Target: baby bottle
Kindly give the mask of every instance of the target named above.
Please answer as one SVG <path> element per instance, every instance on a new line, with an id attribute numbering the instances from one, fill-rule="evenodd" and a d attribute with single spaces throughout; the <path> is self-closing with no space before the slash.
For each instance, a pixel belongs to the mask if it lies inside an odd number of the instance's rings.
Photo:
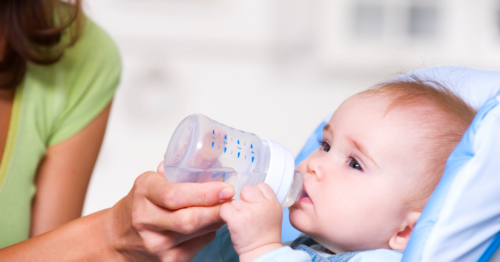
<path id="1" fill-rule="evenodd" d="M 164 167 L 167 180 L 174 183 L 181 182 L 196 182 L 221 181 L 231 184 L 235 190 L 235 198 L 239 198 L 242 187 L 247 184 L 255 185 L 262 182 L 267 183 L 274 191 L 283 208 L 287 208 L 299 199 L 303 188 L 303 179 L 301 173 L 295 168 L 293 155 L 289 150 L 278 143 L 268 139 L 262 139 L 253 134 L 232 128 L 219 123 L 201 114 L 194 114 L 187 117 L 179 124 L 171 138 L 165 156 Z"/>

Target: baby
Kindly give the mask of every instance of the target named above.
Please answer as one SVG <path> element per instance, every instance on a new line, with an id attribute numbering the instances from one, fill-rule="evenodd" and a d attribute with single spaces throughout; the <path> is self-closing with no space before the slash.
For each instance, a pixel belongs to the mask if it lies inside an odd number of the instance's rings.
<path id="1" fill-rule="evenodd" d="M 298 166 L 303 175 L 305 196 L 290 208 L 290 221 L 293 226 L 304 233 L 288 247 L 281 244 L 282 211 L 273 191 L 267 184 L 246 185 L 241 192 L 241 199 L 226 203 L 221 208 L 221 218 L 226 221 L 234 248 L 241 261 L 362 261 L 399 261 L 408 241 L 422 210 L 441 177 L 448 157 L 460 140 L 476 113 L 472 108 L 446 88 L 435 89 L 428 84 L 439 84 L 414 78 L 411 82 L 392 82 L 383 84 L 350 97 L 336 111 L 324 129 L 322 145 Z"/>

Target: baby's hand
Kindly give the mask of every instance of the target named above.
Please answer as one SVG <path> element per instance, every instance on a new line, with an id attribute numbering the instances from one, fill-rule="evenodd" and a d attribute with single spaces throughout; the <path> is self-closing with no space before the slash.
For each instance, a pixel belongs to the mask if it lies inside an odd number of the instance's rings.
<path id="1" fill-rule="evenodd" d="M 224 204 L 221 208 L 220 216 L 227 224 L 235 250 L 240 257 L 240 261 L 250 261 L 268 252 L 282 247 L 281 240 L 282 209 L 271 187 L 265 183 L 261 183 L 256 186 L 252 185 L 246 185 L 241 191 L 240 198 Z"/>

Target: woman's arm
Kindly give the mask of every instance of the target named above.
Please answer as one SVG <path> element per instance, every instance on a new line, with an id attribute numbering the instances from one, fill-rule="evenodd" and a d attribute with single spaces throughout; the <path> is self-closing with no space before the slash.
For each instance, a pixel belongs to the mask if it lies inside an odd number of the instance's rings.
<path id="1" fill-rule="evenodd" d="M 37 192 L 34 199 L 32 207 L 31 236 L 36 236 L 56 228 L 69 222 L 81 216 L 86 193 L 90 178 L 101 147 L 111 106 L 111 101 L 106 107 L 95 119 L 79 132 L 72 137 L 62 142 L 48 148 L 46 154 L 39 167 L 36 178 Z"/>
<path id="2" fill-rule="evenodd" d="M 120 261 L 118 256 L 106 241 L 106 233 L 103 228 L 103 221 L 109 220 L 109 210 L 104 210 L 70 222 L 54 230 L 0 250 L 0 257 L 2 257 L 2 261 Z"/>
<path id="3" fill-rule="evenodd" d="M 169 183 L 161 173 L 147 172 L 137 178 L 131 191 L 113 207 L 70 222 L 54 230 L 14 245 L 0 249 L 0 257 L 3 262 L 16 261 L 177 261 L 189 261 L 205 246 L 215 237 L 215 232 L 223 223 L 219 216 L 221 203 L 233 197 L 235 191 L 230 185 L 220 182 L 212 182 L 201 184 L 180 183 L 176 184 Z"/>

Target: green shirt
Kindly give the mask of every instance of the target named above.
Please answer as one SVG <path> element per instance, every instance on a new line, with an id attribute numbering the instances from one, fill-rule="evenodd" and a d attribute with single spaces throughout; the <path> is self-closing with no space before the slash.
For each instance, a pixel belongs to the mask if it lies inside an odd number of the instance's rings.
<path id="1" fill-rule="evenodd" d="M 49 147 L 73 136 L 93 120 L 107 105 L 111 100 L 118 85 L 121 71 L 121 63 L 118 51 L 111 38 L 100 28 L 87 18 L 81 35 L 76 44 L 66 50 L 61 60 L 51 66 L 44 66 L 28 63 L 26 74 L 22 83 L 16 90 L 8 133 L 7 141 L 0 167 L 0 249 L 29 238 L 32 199 L 36 192 L 34 180 L 38 165 Z"/>

